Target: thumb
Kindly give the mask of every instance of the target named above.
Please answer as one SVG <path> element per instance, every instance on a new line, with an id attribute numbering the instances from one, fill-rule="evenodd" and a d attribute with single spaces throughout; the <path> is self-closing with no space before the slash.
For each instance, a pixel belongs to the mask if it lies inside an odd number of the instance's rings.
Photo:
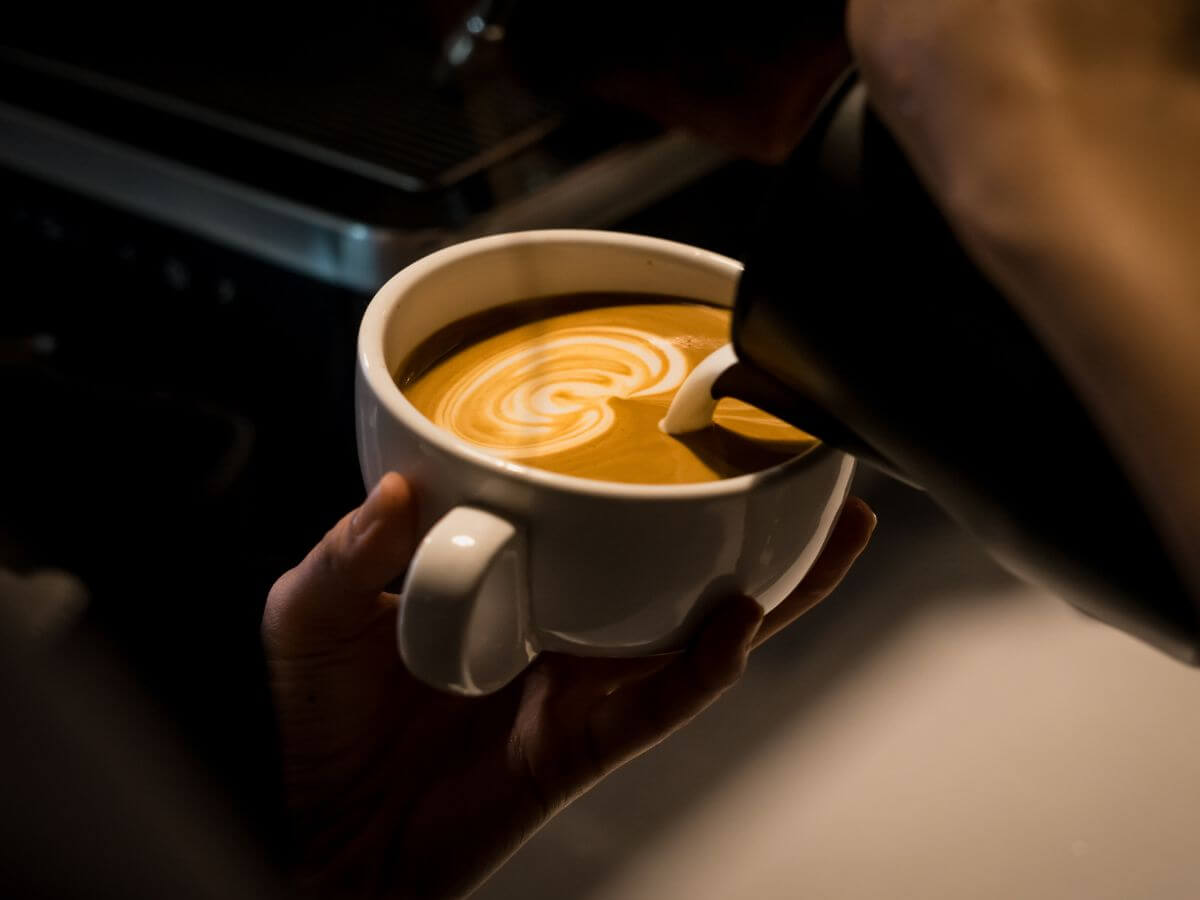
<path id="1" fill-rule="evenodd" d="M 405 571 L 416 545 L 415 503 L 407 481 L 395 472 L 384 476 L 359 508 L 344 516 L 297 566 L 280 577 L 269 593 L 263 621 L 263 637 L 272 649 L 294 648 L 314 638 L 323 641 L 351 636 L 387 608 L 380 600 L 380 592 Z"/>

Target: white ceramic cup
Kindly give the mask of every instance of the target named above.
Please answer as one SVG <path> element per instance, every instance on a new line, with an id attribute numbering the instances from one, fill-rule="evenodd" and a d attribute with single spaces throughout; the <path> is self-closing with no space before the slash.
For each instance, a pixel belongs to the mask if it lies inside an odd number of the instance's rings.
<path id="1" fill-rule="evenodd" d="M 551 473 L 492 456 L 431 423 L 405 398 L 392 376 L 419 342 L 453 321 L 501 304 L 554 295 L 597 291 L 657 293 L 731 306 L 742 266 L 734 260 L 686 245 L 628 234 L 580 230 L 550 230 L 491 236 L 442 249 L 408 266 L 381 288 L 363 316 L 358 339 L 357 430 L 361 469 L 368 488 L 391 470 L 407 476 L 417 496 L 422 540 L 403 582 L 398 620 L 398 649 L 412 674 L 436 687 L 463 694 L 491 693 L 515 677 L 541 650 L 612 657 L 651 654 L 680 648 L 716 602 L 738 593 L 755 597 L 768 612 L 800 582 L 825 542 L 848 491 L 854 467 L 851 457 L 823 446 L 773 469 L 707 483 L 659 486 L 607 482 Z"/>

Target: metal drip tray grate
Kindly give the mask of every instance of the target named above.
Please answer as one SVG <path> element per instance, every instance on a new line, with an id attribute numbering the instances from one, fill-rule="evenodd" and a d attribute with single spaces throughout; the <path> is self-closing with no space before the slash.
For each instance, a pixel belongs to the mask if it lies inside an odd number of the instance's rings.
<path id="1" fill-rule="evenodd" d="M 390 54 L 323 61 L 322 65 L 302 65 L 294 60 L 275 60 L 271 66 L 227 65 L 126 56 L 53 58 L 10 49 L 3 54 L 22 67 L 211 127 L 408 191 L 445 187 L 541 139 L 559 123 L 562 111 L 559 101 L 534 95 L 511 78 L 500 76 L 465 85 L 437 86 L 432 76 L 434 63 L 429 54 L 400 48 Z"/>

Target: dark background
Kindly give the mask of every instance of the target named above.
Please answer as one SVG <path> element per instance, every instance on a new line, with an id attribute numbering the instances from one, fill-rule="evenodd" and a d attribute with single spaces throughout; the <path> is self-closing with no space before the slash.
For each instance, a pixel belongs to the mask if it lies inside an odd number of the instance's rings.
<path id="1" fill-rule="evenodd" d="M 160 727 L 177 739 L 198 769 L 214 775 L 207 787 L 248 823 L 272 859 L 286 855 L 269 699 L 258 641 L 258 625 L 268 586 L 363 496 L 353 431 L 353 357 L 357 323 L 370 293 L 334 287 L 43 181 L 0 167 L 0 409 L 4 410 L 3 463 L 0 467 L 0 566 L 19 573 L 62 569 L 80 580 L 91 598 L 85 614 L 64 640 L 100 648 L 123 668 Z M 193 72 L 216 65 L 215 77 L 248 79 L 268 65 L 270 78 L 312 78 L 312 65 L 333 67 L 360 50 L 348 43 L 357 32 L 352 16 L 319 39 L 310 26 L 279 30 L 273 17 L 223 18 L 208 6 L 189 15 L 139 20 L 136 40 L 114 28 L 110 11 L 92 11 L 67 35 L 42 19 L 20 34 L 25 43 L 79 61 L 129 47 L 122 65 Z M 700 182 L 618 224 L 624 230 L 671 237 L 738 256 L 746 228 L 773 177 L 769 167 L 733 162 Z M 649 135 L 657 126 L 600 104 L 590 121 Z M 343 176 L 303 183 L 306 199 L 356 204 L 350 192 L 322 198 L 322 184 L 345 185 Z M 104 828 L 112 811 L 84 806 L 76 811 L 81 829 Z M 205 146 L 180 140 L 173 149 L 200 155 Z M 378 215 L 418 216 L 422 213 L 380 209 Z M 32 869 L 54 868 L 35 854 Z M 96 46 L 96 33 L 119 35 Z M 227 164 L 247 164 L 234 153 Z"/>

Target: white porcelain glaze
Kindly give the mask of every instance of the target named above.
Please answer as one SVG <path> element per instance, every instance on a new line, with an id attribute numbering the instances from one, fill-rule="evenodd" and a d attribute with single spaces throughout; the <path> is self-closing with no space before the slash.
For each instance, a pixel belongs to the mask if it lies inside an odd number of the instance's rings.
<path id="1" fill-rule="evenodd" d="M 416 344 L 446 324 L 501 303 L 580 291 L 654 292 L 731 305 L 741 266 L 729 258 L 672 242 L 611 232 L 556 230 L 523 232 L 473 240 L 438 251 L 402 270 L 377 293 L 364 316 L 359 332 L 357 402 L 359 455 L 365 483 L 372 485 L 388 470 L 404 473 L 417 492 L 421 528 L 427 535 L 406 579 L 398 624 L 401 653 L 413 673 L 439 688 L 477 694 L 502 686 L 539 650 L 615 656 L 646 654 L 678 648 L 716 601 L 739 591 L 753 596 L 769 611 L 799 583 L 823 545 L 849 488 L 854 461 L 825 446 L 787 464 L 751 475 L 692 485 L 634 485 L 587 480 L 534 469 L 485 454 L 424 419 L 396 387 L 391 374 Z M 483 511 L 500 521 L 471 527 L 459 507 Z M 453 527 L 433 527 L 454 510 Z"/>

